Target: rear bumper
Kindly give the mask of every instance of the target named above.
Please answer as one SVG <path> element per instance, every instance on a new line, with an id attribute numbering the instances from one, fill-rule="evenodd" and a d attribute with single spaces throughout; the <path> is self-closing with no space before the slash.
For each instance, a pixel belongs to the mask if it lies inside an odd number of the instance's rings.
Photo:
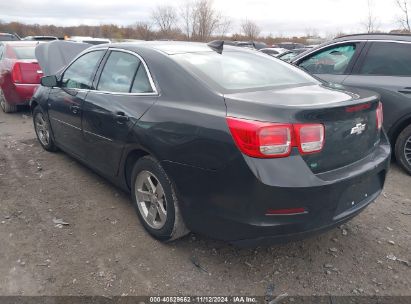
<path id="1" fill-rule="evenodd" d="M 380 143 L 373 152 L 365 158 L 349 166 L 321 174 L 313 174 L 296 150 L 291 157 L 280 159 L 256 159 L 245 157 L 234 160 L 225 168 L 217 171 L 209 171 L 164 161 L 163 166 L 176 184 L 184 219 L 189 229 L 216 239 L 220 239 L 244 246 L 286 241 L 307 236 L 333 227 L 354 217 L 378 197 L 382 190 L 389 165 L 391 149 L 385 134 Z M 288 209 L 291 208 L 305 208 L 307 214 L 266 216 L 267 209 Z"/>
<path id="2" fill-rule="evenodd" d="M 14 83 L 14 84 L 10 86 L 8 92 L 5 92 L 6 98 L 8 103 L 14 105 L 28 105 L 35 91 L 38 87 L 40 85 L 36 84 L 20 84 Z"/>
<path id="3" fill-rule="evenodd" d="M 247 247 L 264 246 L 272 244 L 283 243 L 298 240 L 313 236 L 332 229 L 350 220 L 360 213 L 371 203 L 378 197 L 381 192 L 381 190 L 373 195 L 345 213 L 344 216 L 335 217 L 328 223 L 323 226 L 314 228 L 310 230 L 305 230 L 292 232 L 288 234 L 280 234 L 276 235 L 266 236 L 257 237 L 249 239 L 245 239 L 230 241 L 235 245 L 239 247 Z"/>

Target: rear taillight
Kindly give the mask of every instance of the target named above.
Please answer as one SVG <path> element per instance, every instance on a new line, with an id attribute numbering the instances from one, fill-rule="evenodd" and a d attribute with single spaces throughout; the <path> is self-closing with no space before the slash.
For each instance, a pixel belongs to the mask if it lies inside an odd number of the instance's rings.
<path id="1" fill-rule="evenodd" d="M 248 156 L 260 158 L 283 157 L 287 156 L 291 153 L 292 124 L 276 124 L 264 122 L 241 119 L 231 117 L 227 117 L 227 122 L 232 135 L 237 145 L 242 152 Z"/>
<path id="2" fill-rule="evenodd" d="M 227 117 L 227 121 L 229 128 L 234 140 L 241 152 L 249 156 L 259 158 L 276 158 L 289 156 L 293 147 L 298 147 L 301 154 L 315 153 L 321 151 L 323 147 L 325 134 L 323 125 L 319 124 L 289 124 L 264 122 L 242 119 L 231 117 Z"/>
<path id="3" fill-rule="evenodd" d="M 15 83 L 21 83 L 22 81 L 22 73 L 20 64 L 17 62 L 16 62 L 13 67 L 11 74 L 12 80 Z"/>
<path id="4" fill-rule="evenodd" d="M 376 112 L 376 122 L 378 130 L 382 130 L 381 129 L 383 125 L 383 107 L 381 102 L 379 102 Z"/>
<path id="5" fill-rule="evenodd" d="M 297 138 L 298 148 L 299 146 L 300 153 L 305 154 L 309 154 L 318 152 L 322 150 L 324 143 L 324 135 L 325 133 L 323 124 L 295 124 L 294 126 L 295 134 Z"/>

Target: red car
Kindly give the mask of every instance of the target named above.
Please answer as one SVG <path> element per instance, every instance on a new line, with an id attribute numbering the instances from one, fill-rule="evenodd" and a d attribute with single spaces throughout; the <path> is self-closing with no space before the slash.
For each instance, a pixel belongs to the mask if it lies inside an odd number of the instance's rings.
<path id="1" fill-rule="evenodd" d="M 43 75 L 40 67 L 37 62 L 35 55 L 35 48 L 39 42 L 31 41 L 0 41 L 0 104 L 3 111 L 7 113 L 14 112 L 17 110 L 17 105 L 24 105 L 28 104 L 33 94 L 37 88 Z"/>

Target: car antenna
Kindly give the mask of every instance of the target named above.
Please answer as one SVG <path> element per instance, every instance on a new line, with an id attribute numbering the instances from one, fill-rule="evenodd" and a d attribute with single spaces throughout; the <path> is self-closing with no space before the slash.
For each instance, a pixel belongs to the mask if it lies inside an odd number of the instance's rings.
<path id="1" fill-rule="evenodd" d="M 217 40 L 207 43 L 207 44 L 212 50 L 220 54 L 222 54 L 224 45 L 224 41 L 222 40 Z"/>

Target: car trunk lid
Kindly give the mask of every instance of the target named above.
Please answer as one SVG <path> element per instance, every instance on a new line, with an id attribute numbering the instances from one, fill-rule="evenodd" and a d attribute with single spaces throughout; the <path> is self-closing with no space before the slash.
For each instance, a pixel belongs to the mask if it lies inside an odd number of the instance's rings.
<path id="1" fill-rule="evenodd" d="M 92 46 L 91 44 L 56 40 L 48 43 L 42 43 L 38 45 L 35 50 L 35 55 L 40 65 L 44 75 L 56 75 L 82 52 L 88 48 Z"/>
<path id="2" fill-rule="evenodd" d="M 377 126 L 377 122 L 376 113 L 378 105 L 378 99 L 371 102 L 367 102 L 356 105 L 343 106 L 320 110 L 314 110 L 306 113 L 313 120 L 323 123 L 325 130 L 325 143 L 322 150 L 318 153 L 304 155 L 303 158 L 314 173 L 318 173 L 331 170 L 348 165 L 365 157 L 377 146 L 380 138 L 380 131 Z"/>
<path id="3" fill-rule="evenodd" d="M 271 90 L 230 94 L 225 96 L 227 108 L 227 116 L 277 123 L 306 124 L 324 124 L 325 134 L 323 149 L 319 152 L 301 155 L 309 167 L 315 173 L 320 173 L 336 169 L 353 163 L 363 158 L 373 150 L 378 143 L 380 136 L 380 131 L 377 126 L 376 112 L 379 98 L 371 92 L 360 90 L 349 91 L 342 87 L 326 87 L 320 85 L 308 86 L 296 86 Z M 292 153 L 300 153 L 296 147 Z"/>

